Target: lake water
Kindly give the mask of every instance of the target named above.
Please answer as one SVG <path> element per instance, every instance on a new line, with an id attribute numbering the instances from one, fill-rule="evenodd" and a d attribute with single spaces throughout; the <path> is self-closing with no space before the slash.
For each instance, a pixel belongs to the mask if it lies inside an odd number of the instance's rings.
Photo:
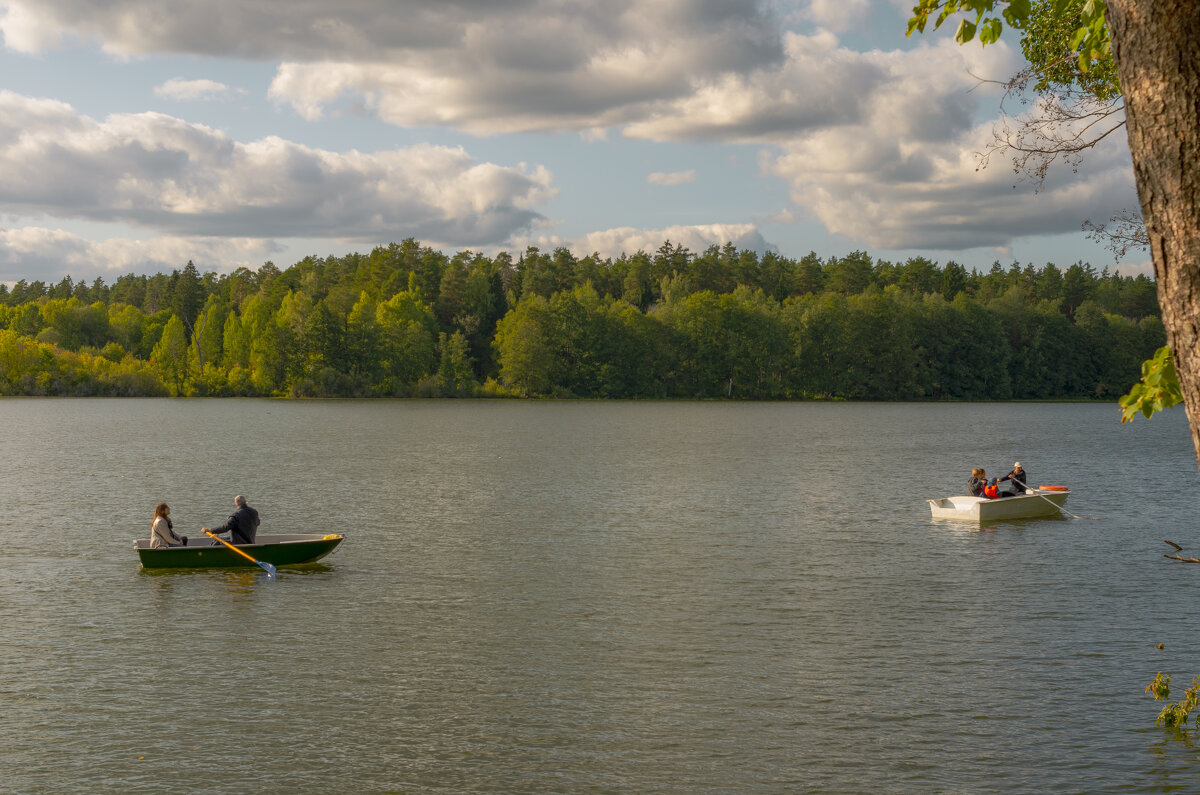
<path id="1" fill-rule="evenodd" d="M 1200 554 L 1194 510 L 1199 477 L 1182 409 L 1122 427 L 1114 405 L 1026 404 L 981 405 L 9 399 L 0 400 L 0 545 L 0 789 L 13 792 L 792 793 L 1151 792 L 1196 791 L 1200 762 L 1190 740 L 1154 726 L 1159 706 L 1142 691 L 1158 671 L 1176 672 L 1176 698 L 1200 667 L 1200 635 L 1194 630 L 1200 568 L 1165 561 L 1166 538 Z M 239 491 L 263 514 L 262 532 L 345 532 L 345 543 L 321 564 L 282 570 L 273 584 L 258 569 L 143 572 L 130 541 L 147 535 L 154 503 L 168 501 L 181 533 L 225 520 Z M 973 525 L 931 521 L 925 498 L 960 493 L 972 465 L 1002 475 L 1019 458 L 1039 483 L 1071 486 L 1068 509 L 1084 518 Z"/>

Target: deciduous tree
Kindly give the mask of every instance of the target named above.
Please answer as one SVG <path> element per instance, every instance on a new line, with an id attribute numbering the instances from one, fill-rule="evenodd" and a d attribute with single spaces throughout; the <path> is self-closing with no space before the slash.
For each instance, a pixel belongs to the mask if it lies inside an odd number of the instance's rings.
<path id="1" fill-rule="evenodd" d="M 1180 391 L 1189 416 L 1194 449 L 1200 463 L 1200 117 L 1195 102 L 1200 93 L 1200 15 L 1193 0 L 1089 0 L 1081 9 L 1070 43 L 1083 70 L 1111 50 L 1125 106 L 1126 127 L 1141 208 L 1154 265 L 1162 318 L 1173 355 Z M 908 30 L 922 30 L 932 16 L 938 25 L 950 17 L 960 17 L 957 39 L 966 43 L 977 34 L 984 44 L 998 40 L 1005 23 L 1017 28 L 1027 27 L 1030 16 L 1029 0 L 919 0 Z M 1073 0 L 1053 0 L 1053 12 L 1062 18 L 1073 12 Z"/>

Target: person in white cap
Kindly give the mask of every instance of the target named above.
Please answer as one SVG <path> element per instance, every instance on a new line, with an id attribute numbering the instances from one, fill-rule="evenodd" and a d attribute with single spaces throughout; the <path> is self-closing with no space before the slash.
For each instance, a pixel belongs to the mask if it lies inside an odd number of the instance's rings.
<path id="1" fill-rule="evenodd" d="M 1022 465 L 1019 461 L 1014 463 L 1012 471 L 998 480 L 1000 481 L 1012 481 L 1015 486 L 1022 492 L 1028 492 L 1032 490 L 1032 487 L 1028 485 L 1030 478 L 1027 472 L 1023 469 Z"/>

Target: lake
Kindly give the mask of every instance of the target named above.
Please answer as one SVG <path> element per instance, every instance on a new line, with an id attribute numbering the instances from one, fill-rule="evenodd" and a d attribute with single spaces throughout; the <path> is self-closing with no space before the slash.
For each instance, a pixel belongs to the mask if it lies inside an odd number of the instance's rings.
<path id="1" fill-rule="evenodd" d="M 1142 691 L 1158 671 L 1175 672 L 1176 699 L 1199 668 L 1200 642 L 1193 624 L 1200 568 L 1163 560 L 1168 538 L 1200 554 L 1194 518 L 1199 476 L 1182 409 L 1122 426 L 1113 404 L 888 404 L 8 399 L 0 400 L 3 570 L 0 576 L 0 788 L 13 792 L 792 793 L 1167 792 L 1196 787 L 1200 761 L 1190 739 L 1154 726 L 1160 706 Z M 154 504 L 167 500 L 179 533 L 224 521 L 238 492 L 262 513 L 262 532 L 345 532 L 343 546 L 319 564 L 282 570 L 273 584 L 258 570 L 141 571 L 130 540 L 147 535 Z M 1002 475 L 1020 459 L 1037 484 L 1071 486 L 1067 508 L 1079 517 L 980 526 L 932 520 L 925 499 L 961 493 L 973 465 Z"/>

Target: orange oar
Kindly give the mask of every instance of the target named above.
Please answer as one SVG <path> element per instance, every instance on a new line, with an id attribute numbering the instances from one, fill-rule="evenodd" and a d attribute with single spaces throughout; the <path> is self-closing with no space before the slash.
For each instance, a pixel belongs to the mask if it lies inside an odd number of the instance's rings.
<path id="1" fill-rule="evenodd" d="M 276 577 L 276 568 L 272 563 L 257 560 L 237 547 L 222 539 L 208 530 L 201 530 L 207 535 L 214 539 L 238 554 L 262 568 L 267 572 L 268 580 L 274 581 Z"/>

